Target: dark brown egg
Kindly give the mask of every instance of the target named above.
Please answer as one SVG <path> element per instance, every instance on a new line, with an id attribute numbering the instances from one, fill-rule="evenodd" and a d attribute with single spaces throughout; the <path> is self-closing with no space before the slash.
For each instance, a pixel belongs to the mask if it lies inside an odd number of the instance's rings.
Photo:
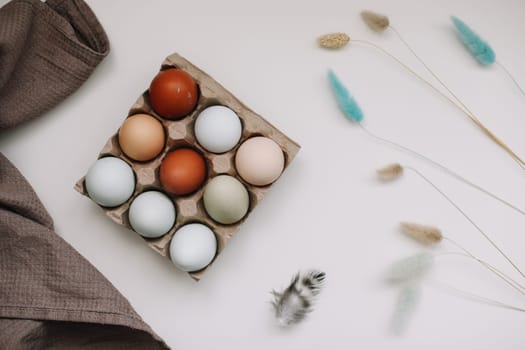
<path id="1" fill-rule="evenodd" d="M 176 195 L 183 195 L 191 193 L 197 190 L 203 183 L 207 177 L 206 163 L 202 156 L 197 152 L 189 148 L 180 148 L 168 154 L 161 163 L 159 174 L 161 185 L 166 191 Z"/>
<path id="2" fill-rule="evenodd" d="M 156 113 L 165 118 L 178 120 L 192 112 L 196 105 L 198 100 L 198 89 L 195 80 L 187 73 L 179 69 L 172 68 L 166 70 L 160 71 L 151 83 L 149 91 L 151 104 Z"/>

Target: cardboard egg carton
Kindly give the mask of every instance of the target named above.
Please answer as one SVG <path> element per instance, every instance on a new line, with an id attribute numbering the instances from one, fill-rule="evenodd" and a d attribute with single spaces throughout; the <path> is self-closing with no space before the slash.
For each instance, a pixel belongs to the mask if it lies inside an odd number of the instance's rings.
<path id="1" fill-rule="evenodd" d="M 301 147 L 260 116 L 247 107 L 227 90 L 207 74 L 179 55 L 174 54 L 167 57 L 163 63 L 161 69 L 176 68 L 183 70 L 190 74 L 199 86 L 199 99 L 195 110 L 179 121 L 165 119 L 156 114 L 150 104 L 148 91 L 144 92 L 130 109 L 128 116 L 143 113 L 156 117 L 163 125 L 166 135 L 166 145 L 162 152 L 151 161 L 141 162 L 128 158 L 120 148 L 118 140 L 118 131 L 111 137 L 100 152 L 98 157 L 113 156 L 120 158 L 130 164 L 135 174 L 136 182 L 135 191 L 129 200 L 120 206 L 112 208 L 101 207 L 108 216 L 117 223 L 125 226 L 132 230 L 128 218 L 128 209 L 134 198 L 141 193 L 148 190 L 157 190 L 167 194 L 175 204 L 177 214 L 175 226 L 166 234 L 159 238 L 144 238 L 147 244 L 159 254 L 169 259 L 169 244 L 176 231 L 185 224 L 199 222 L 209 226 L 215 233 L 217 240 L 217 253 L 212 264 L 225 247 L 228 241 L 239 229 L 242 224 L 273 184 L 261 187 L 251 185 L 243 180 L 236 171 L 234 161 L 237 149 L 248 138 L 256 136 L 265 136 L 276 142 L 282 148 L 285 158 L 285 171 Z M 203 185 L 196 192 L 183 196 L 172 195 L 163 190 L 158 175 L 161 162 L 168 153 L 177 148 L 186 147 L 193 148 L 202 154 L 207 163 L 208 176 Z M 207 151 L 196 142 L 193 128 L 195 120 L 201 111 L 212 105 L 223 105 L 233 110 L 241 120 L 243 128 L 241 140 L 231 151 L 221 154 L 215 154 Z M 221 174 L 227 174 L 233 176 L 244 184 L 249 193 L 250 203 L 248 213 L 237 223 L 226 225 L 216 222 L 206 213 L 203 203 L 203 193 L 207 183 L 214 177 Z M 74 185 L 77 191 L 87 196 L 83 177 Z M 198 280 L 211 264 L 202 270 L 189 273 L 193 279 Z"/>

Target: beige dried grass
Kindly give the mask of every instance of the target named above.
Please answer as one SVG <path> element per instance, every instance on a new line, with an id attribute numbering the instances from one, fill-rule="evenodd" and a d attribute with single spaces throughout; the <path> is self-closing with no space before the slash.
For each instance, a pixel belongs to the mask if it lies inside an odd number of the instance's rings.
<path id="1" fill-rule="evenodd" d="M 443 236 L 440 229 L 436 227 L 407 222 L 401 222 L 400 227 L 402 232 L 421 243 L 428 245 L 433 245 L 438 243 L 443 240 Z"/>
<path id="2" fill-rule="evenodd" d="M 338 33 L 331 33 L 320 36 L 317 40 L 318 43 L 321 47 L 329 49 L 339 49 L 347 45 L 350 40 L 350 38 L 347 34 L 340 32 Z"/>
<path id="3" fill-rule="evenodd" d="M 369 28 L 377 32 L 381 32 L 385 30 L 389 27 L 390 23 L 388 17 L 368 10 L 365 10 L 361 12 L 361 17 L 365 23 L 366 23 Z"/>
<path id="4" fill-rule="evenodd" d="M 379 179 L 383 181 L 391 181 L 396 179 L 403 175 L 403 168 L 400 164 L 396 163 L 394 163 L 381 168 L 377 170 L 377 174 Z"/>

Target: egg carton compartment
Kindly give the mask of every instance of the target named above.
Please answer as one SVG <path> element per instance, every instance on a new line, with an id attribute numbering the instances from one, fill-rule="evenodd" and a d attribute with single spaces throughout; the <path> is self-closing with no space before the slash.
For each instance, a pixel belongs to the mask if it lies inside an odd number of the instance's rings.
<path id="1" fill-rule="evenodd" d="M 237 231 L 272 185 L 255 186 L 243 180 L 236 170 L 234 162 L 236 151 L 242 143 L 251 137 L 262 136 L 269 138 L 279 145 L 284 155 L 284 172 L 301 147 L 259 115 L 252 111 L 227 90 L 207 74 L 179 55 L 173 54 L 165 58 L 160 70 L 178 68 L 190 74 L 198 85 L 199 94 L 197 105 L 190 114 L 179 120 L 164 119 L 152 109 L 148 89 L 139 97 L 128 113 L 128 117 L 140 113 L 151 115 L 161 122 L 166 136 L 166 143 L 160 154 L 150 161 L 141 162 L 131 159 L 121 150 L 118 139 L 118 130 L 107 142 L 97 157 L 113 156 L 126 161 L 135 173 L 136 184 L 133 196 L 121 205 L 113 208 L 101 207 L 112 220 L 132 230 L 128 218 L 128 212 L 131 202 L 140 194 L 146 191 L 153 190 L 165 193 L 174 203 L 177 215 L 175 224 L 166 234 L 158 238 L 143 238 L 150 247 L 161 255 L 169 259 L 169 244 L 176 231 L 181 227 L 190 223 L 203 223 L 213 230 L 217 239 L 217 252 L 212 262 L 202 270 L 189 273 L 192 278 L 198 281 L 223 250 L 229 240 Z M 207 178 L 201 187 L 194 192 L 187 195 L 173 195 L 163 189 L 159 180 L 159 168 L 164 157 L 173 150 L 184 147 L 194 149 L 203 156 L 207 165 Z M 234 111 L 241 120 L 242 128 L 242 135 L 236 146 L 229 151 L 221 154 L 210 153 L 197 142 L 194 132 L 195 119 L 203 109 L 214 105 L 222 105 Z M 223 174 L 233 176 L 243 184 L 249 193 L 250 203 L 247 214 L 238 222 L 226 225 L 217 222 L 208 215 L 203 204 L 203 193 L 209 181 L 215 177 Z M 89 196 L 85 187 L 85 178 L 83 177 L 75 184 L 75 189 L 83 195 Z"/>

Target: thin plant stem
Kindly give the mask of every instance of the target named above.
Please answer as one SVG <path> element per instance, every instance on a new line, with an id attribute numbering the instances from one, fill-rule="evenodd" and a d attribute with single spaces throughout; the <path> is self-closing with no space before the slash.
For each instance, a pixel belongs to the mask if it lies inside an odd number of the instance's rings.
<path id="1" fill-rule="evenodd" d="M 515 311 L 525 312 L 524 308 L 511 305 L 489 298 L 468 292 L 438 281 L 427 281 L 426 283 L 438 288 L 442 289 L 446 289 L 469 299 L 495 306 Z"/>
<path id="2" fill-rule="evenodd" d="M 374 139 L 383 143 L 412 155 L 425 161 L 443 171 L 452 177 L 498 201 L 504 205 L 512 209 L 525 217 L 525 211 L 512 204 L 506 200 L 488 191 L 443 165 L 420 153 L 402 145 L 379 136 L 375 134 L 370 131 L 361 123 L 359 123 L 360 128 L 369 136 Z"/>
<path id="3" fill-rule="evenodd" d="M 452 239 L 447 237 L 442 238 L 446 240 L 464 252 L 465 253 L 459 253 L 458 255 L 473 259 L 474 260 L 479 263 L 501 279 L 510 286 L 519 292 L 520 294 L 525 295 L 525 287 L 495 267 L 491 265 L 487 262 L 474 256 L 471 252 Z"/>
<path id="4" fill-rule="evenodd" d="M 461 111 L 490 138 L 513 158 L 524 171 L 525 169 L 525 161 L 521 159 L 518 155 L 483 124 L 471 113 L 440 90 L 408 66 L 395 56 L 386 50 L 374 43 L 366 40 L 352 39 L 351 42 L 367 45 L 381 52 L 396 62 L 418 79 L 423 82 L 440 95 L 446 99 Z"/>
<path id="5" fill-rule="evenodd" d="M 459 99 L 456 94 L 452 91 L 448 87 L 430 68 L 423 60 L 411 47 L 408 43 L 396 28 L 391 25 L 389 27 L 397 36 L 400 40 L 411 53 L 436 80 L 441 86 L 445 88 L 461 107 L 469 113 L 473 117 L 478 120 L 474 115 L 470 109 Z"/>
<path id="6" fill-rule="evenodd" d="M 525 278 L 525 275 L 513 261 L 498 247 L 495 243 L 475 222 L 446 194 L 424 175 L 416 169 L 409 166 L 403 167 L 412 171 L 418 175 L 426 182 L 437 191 L 440 195 L 462 214 L 463 217 L 468 220 L 485 239 L 496 249 L 523 278 Z"/>
<path id="7" fill-rule="evenodd" d="M 523 89 L 517 81 L 504 65 L 502 64 L 498 61 L 496 61 L 496 64 L 500 67 L 513 82 L 523 95 L 525 95 L 525 91 Z"/>

